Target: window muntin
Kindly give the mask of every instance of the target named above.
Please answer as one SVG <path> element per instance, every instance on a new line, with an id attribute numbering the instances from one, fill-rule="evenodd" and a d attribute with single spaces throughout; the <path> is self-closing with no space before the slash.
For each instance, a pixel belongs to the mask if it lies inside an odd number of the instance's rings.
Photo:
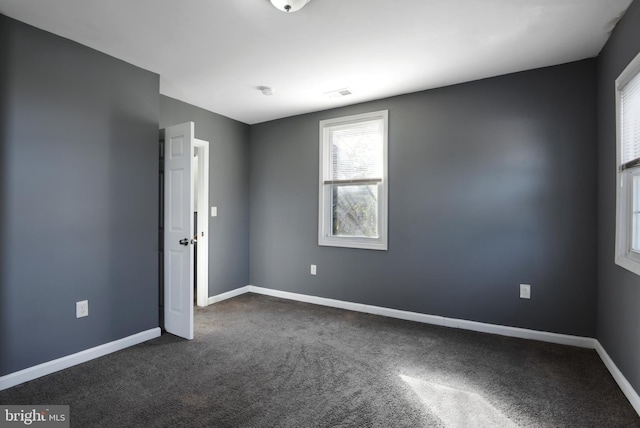
<path id="1" fill-rule="evenodd" d="M 334 119 L 320 121 L 320 178 L 319 201 L 319 245 L 387 250 L 387 134 L 388 110 Z"/>

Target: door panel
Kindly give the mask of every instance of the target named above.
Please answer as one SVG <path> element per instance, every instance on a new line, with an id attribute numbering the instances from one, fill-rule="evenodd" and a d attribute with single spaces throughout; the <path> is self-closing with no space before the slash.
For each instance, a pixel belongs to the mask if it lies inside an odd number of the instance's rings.
<path id="1" fill-rule="evenodd" d="M 193 122 L 165 128 L 165 160 L 164 169 L 165 185 L 164 228 L 165 232 L 164 245 L 164 319 L 166 332 L 188 339 L 193 339 L 193 247 L 191 238 L 193 227 L 193 206 L 191 169 L 194 146 Z"/>

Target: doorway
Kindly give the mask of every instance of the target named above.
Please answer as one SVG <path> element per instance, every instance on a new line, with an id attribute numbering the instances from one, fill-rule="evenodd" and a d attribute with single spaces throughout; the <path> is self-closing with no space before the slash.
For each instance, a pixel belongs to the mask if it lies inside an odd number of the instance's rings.
<path id="1" fill-rule="evenodd" d="M 194 253 L 194 286 L 197 306 L 204 307 L 208 305 L 208 266 L 209 218 L 208 214 L 209 198 L 209 142 L 198 139 L 194 139 L 194 155 L 192 173 L 193 184 L 192 188 L 193 192 L 194 208 L 194 238 L 195 244 Z"/>

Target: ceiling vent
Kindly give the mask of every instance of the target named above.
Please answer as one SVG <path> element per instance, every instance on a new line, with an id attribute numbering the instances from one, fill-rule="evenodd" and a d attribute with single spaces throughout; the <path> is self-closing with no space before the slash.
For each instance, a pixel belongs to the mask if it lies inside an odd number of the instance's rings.
<path id="1" fill-rule="evenodd" d="M 330 98 L 338 98 L 346 96 L 353 94 L 352 93 L 349 89 L 345 88 L 324 93 Z"/>

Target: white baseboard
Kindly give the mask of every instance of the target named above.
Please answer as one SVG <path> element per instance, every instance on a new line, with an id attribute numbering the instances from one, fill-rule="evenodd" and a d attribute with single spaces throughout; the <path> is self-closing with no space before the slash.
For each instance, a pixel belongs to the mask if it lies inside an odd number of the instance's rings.
<path id="1" fill-rule="evenodd" d="M 146 341 L 160 336 L 161 332 L 160 328 L 156 327 L 127 337 L 92 348 L 70 355 L 31 367 L 0 377 L 0 391 L 14 386 L 88 361 L 123 349 Z"/>
<path id="2" fill-rule="evenodd" d="M 596 341 L 596 346 L 595 348 L 601 359 L 622 391 L 636 411 L 640 416 L 640 397 L 633 387 L 618 368 L 599 341 Z"/>
<path id="3" fill-rule="evenodd" d="M 363 304 L 349 302 L 289 292 L 253 286 L 251 284 L 248 291 L 255 293 L 291 300 L 309 303 L 359 312 L 393 317 L 406 320 L 422 322 L 431 324 L 444 325 L 442 317 L 391 309 Z M 391 310 L 392 315 L 389 314 Z"/>
<path id="4" fill-rule="evenodd" d="M 480 332 L 533 340 L 591 349 L 595 348 L 596 339 L 587 337 L 569 335 L 514 327 L 491 324 L 451 318 L 445 318 L 445 326 Z"/>
<path id="5" fill-rule="evenodd" d="M 249 292 L 251 286 L 247 285 L 248 286 L 241 287 L 224 293 L 209 297 L 208 300 L 208 305 L 209 305 L 238 296 L 239 295 Z"/>
<path id="6" fill-rule="evenodd" d="M 276 290 L 248 285 L 250 292 L 315 304 L 400 319 L 418 322 L 500 335 L 535 340 L 592 349 L 595 349 L 595 339 L 586 337 L 574 336 L 526 329 L 471 321 L 406 311 L 343 301 Z"/>

